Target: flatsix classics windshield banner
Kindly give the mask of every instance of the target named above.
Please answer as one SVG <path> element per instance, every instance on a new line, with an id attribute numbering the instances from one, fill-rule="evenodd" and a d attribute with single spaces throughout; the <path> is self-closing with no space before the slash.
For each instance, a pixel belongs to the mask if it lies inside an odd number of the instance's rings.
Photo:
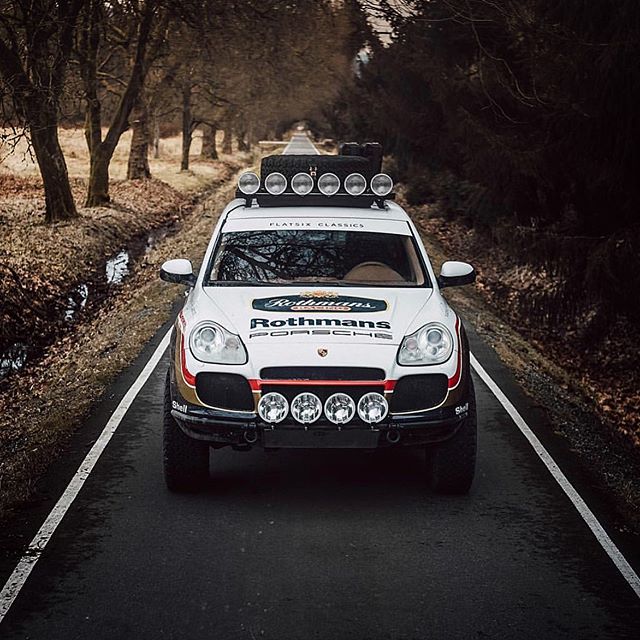
<path id="1" fill-rule="evenodd" d="M 387 301 L 368 298 L 345 296 L 329 292 L 312 292 L 292 295 L 276 296 L 267 298 L 253 299 L 252 304 L 253 309 L 271 312 L 287 312 L 358 313 L 380 312 L 388 309 Z"/>

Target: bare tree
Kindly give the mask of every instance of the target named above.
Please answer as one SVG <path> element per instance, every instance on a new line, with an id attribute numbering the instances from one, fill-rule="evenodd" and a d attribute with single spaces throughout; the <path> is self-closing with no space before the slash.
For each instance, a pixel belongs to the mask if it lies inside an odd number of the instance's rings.
<path id="1" fill-rule="evenodd" d="M 83 12 L 77 46 L 80 71 L 85 88 L 86 110 L 85 133 L 90 154 L 90 172 L 86 206 L 98 206 L 109 202 L 109 167 L 113 154 L 122 134 L 129 128 L 129 118 L 134 107 L 141 104 L 139 99 L 150 62 L 165 38 L 162 22 L 154 33 L 154 24 L 160 12 L 160 0 L 146 0 L 142 3 L 116 2 L 106 2 L 102 0 L 88 0 L 87 10 Z M 113 113 L 105 136 L 102 135 L 103 114 L 102 109 L 105 96 L 111 93 L 118 94 L 118 103 Z"/>
<path id="2" fill-rule="evenodd" d="M 49 222 L 73 218 L 77 213 L 70 186 L 66 164 L 58 139 L 58 109 L 66 72 L 73 44 L 73 38 L 79 14 L 86 0 L 61 0 L 55 1 L 33 0 L 27 3 L 18 1 L 3 2 L 0 17 L 0 74 L 14 105 L 14 115 L 20 125 L 25 127 L 33 147 L 44 185 L 46 209 L 44 218 Z"/>

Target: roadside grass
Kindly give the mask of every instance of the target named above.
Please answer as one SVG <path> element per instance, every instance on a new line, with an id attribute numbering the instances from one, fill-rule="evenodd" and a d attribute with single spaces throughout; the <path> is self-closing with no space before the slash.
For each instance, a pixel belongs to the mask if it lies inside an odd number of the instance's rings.
<path id="1" fill-rule="evenodd" d="M 177 135 L 160 139 L 159 158 L 154 158 L 151 153 L 149 160 L 152 178 L 163 181 L 182 193 L 199 192 L 215 179 L 216 169 L 216 161 L 202 160 L 199 156 L 201 148 L 201 137 L 198 131 L 194 137 L 190 158 L 190 171 L 180 171 L 181 137 Z M 64 128 L 59 131 L 60 141 L 65 157 L 70 178 L 86 182 L 89 171 L 89 157 L 83 128 Z M 26 178 L 35 177 L 39 178 L 39 171 L 34 157 L 29 152 L 28 143 L 24 138 L 19 140 L 14 148 L 7 143 L 0 145 L 0 195 L 2 195 L 1 181 L 3 174 Z M 110 167 L 110 179 L 114 182 L 126 180 L 128 157 L 132 133 L 128 130 L 122 136 L 114 154 Z M 82 205 L 84 193 L 76 199 L 78 206 Z M 9 130 L 0 128 L 0 134 L 10 134 Z M 222 142 L 222 132 L 219 132 L 219 142 Z M 221 154 L 221 159 L 229 157 Z"/>
<path id="2" fill-rule="evenodd" d="M 179 293 L 176 288 L 157 281 L 158 267 L 167 256 L 201 257 L 212 230 L 214 219 L 232 194 L 234 173 L 255 161 L 251 154 L 222 155 L 219 161 L 199 160 L 200 142 L 194 142 L 191 171 L 180 172 L 180 137 L 161 139 L 160 159 L 150 159 L 153 180 L 125 181 L 129 135 L 124 136 L 112 162 L 111 203 L 106 207 L 82 208 L 89 160 L 82 130 L 62 130 L 61 138 L 69 169 L 73 192 L 79 207 L 79 219 L 48 225 L 44 223 L 44 198 L 37 168 L 28 156 L 24 142 L 7 157 L 7 147 L 0 150 L 0 331 L 4 346 L 13 344 L 20 335 L 39 345 L 37 354 L 23 369 L 0 381 L 0 520 L 17 505 L 33 500 L 37 481 L 97 400 L 119 373 L 139 354 L 141 348 L 170 316 L 172 305 Z M 122 284 L 105 284 L 105 264 L 108 257 L 143 243 L 130 268 L 131 273 Z M 72 322 L 64 321 L 70 294 L 86 282 L 99 284 L 91 289 L 87 307 L 77 308 Z M 146 244 L 151 231 L 159 237 L 153 244 Z"/>

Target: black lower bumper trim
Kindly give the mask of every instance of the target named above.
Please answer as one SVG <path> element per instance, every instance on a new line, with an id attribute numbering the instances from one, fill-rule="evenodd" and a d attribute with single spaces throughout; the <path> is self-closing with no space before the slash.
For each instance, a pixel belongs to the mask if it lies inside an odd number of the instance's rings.
<path id="1" fill-rule="evenodd" d="M 233 418 L 208 417 L 186 414 L 173 409 L 172 414 L 184 432 L 192 438 L 208 442 L 215 446 L 250 446 L 255 445 L 267 448 L 368 448 L 396 446 L 421 446 L 442 442 L 453 436 L 464 418 L 460 417 L 446 419 L 390 421 L 372 428 L 361 425 L 345 426 L 340 429 L 333 424 L 315 424 L 306 429 L 301 425 L 292 426 L 288 425 L 271 427 L 257 423 L 252 417 L 243 419 L 238 416 Z"/>

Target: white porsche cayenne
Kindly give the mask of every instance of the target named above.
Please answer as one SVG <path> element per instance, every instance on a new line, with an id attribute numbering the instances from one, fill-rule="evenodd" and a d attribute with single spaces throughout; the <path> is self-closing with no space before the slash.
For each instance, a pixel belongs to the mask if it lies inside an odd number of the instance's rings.
<path id="1" fill-rule="evenodd" d="M 462 322 L 440 293 L 441 288 L 474 282 L 475 273 L 470 264 L 446 261 L 436 277 L 416 228 L 405 211 L 392 200 L 393 183 L 374 158 L 354 154 L 333 156 L 272 156 L 262 160 L 261 178 L 251 172 L 241 175 L 237 196 L 222 212 L 197 275 L 185 258 L 165 262 L 160 278 L 191 288 L 174 327 L 164 406 L 164 466 L 166 483 L 171 490 L 193 490 L 208 476 L 210 448 L 336 448 L 423 447 L 427 452 L 429 476 L 439 492 L 467 493 L 474 477 L 476 454 L 476 415 L 474 391 L 469 368 L 469 349 Z"/>

